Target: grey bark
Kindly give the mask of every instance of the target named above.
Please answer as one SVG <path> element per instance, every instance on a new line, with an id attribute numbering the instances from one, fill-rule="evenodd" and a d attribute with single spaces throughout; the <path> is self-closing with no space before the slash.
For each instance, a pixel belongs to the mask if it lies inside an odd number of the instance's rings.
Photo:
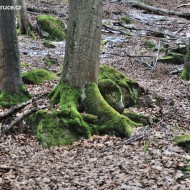
<path id="1" fill-rule="evenodd" d="M 28 29 L 30 28 L 30 24 L 27 13 L 27 0 L 17 0 L 17 6 L 21 6 L 21 8 L 22 9 L 18 10 L 19 17 L 19 21 L 18 19 L 19 26 L 21 33 L 22 34 L 26 34 Z"/>
<path id="2" fill-rule="evenodd" d="M 15 15 L 15 11 L 13 10 L 0 10 L 0 91 L 11 93 L 17 92 L 22 83 L 19 63 L 20 63 L 19 57 L 18 42 L 16 34 Z M 8 0 L 4 1 L 0 0 L 0 6 L 14 6 L 14 0 Z"/>
<path id="3" fill-rule="evenodd" d="M 66 81 L 72 86 L 78 87 L 82 88 L 86 83 L 91 82 L 96 82 L 97 84 L 98 76 L 99 55 L 100 51 L 101 32 L 102 24 L 102 0 L 70 0 L 69 4 L 68 28 L 67 33 L 66 46 L 64 64 L 61 81 Z"/>

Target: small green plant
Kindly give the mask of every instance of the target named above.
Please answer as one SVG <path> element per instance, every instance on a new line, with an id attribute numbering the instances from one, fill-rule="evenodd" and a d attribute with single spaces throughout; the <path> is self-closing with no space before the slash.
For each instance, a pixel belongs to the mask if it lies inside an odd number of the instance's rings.
<path id="1" fill-rule="evenodd" d="M 121 19 L 121 21 L 126 23 L 127 24 L 131 24 L 132 23 L 130 17 L 126 16 L 122 17 L 121 17 L 120 21 Z"/>
<path id="2" fill-rule="evenodd" d="M 146 141 L 144 141 L 144 145 L 143 149 L 144 153 L 148 153 L 147 152 L 149 148 L 149 141 L 144 140 Z"/>
<path id="3" fill-rule="evenodd" d="M 145 47 L 149 48 L 150 49 L 157 47 L 156 46 L 156 44 L 154 42 L 150 41 L 145 41 L 144 43 Z"/>

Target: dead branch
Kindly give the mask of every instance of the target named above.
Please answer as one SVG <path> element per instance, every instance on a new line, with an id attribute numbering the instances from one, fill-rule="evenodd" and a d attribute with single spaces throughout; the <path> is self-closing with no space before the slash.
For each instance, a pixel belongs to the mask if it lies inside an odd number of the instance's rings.
<path id="1" fill-rule="evenodd" d="M 27 11 L 37 13 L 46 13 L 47 14 L 48 13 L 58 15 L 62 17 L 66 17 L 67 16 L 63 13 L 59 13 L 58 11 L 51 9 L 43 8 L 45 9 L 33 7 L 27 7 Z"/>
<path id="2" fill-rule="evenodd" d="M 105 25 L 104 23 L 102 26 L 103 29 L 108 31 L 109 32 L 114 33 L 112 32 L 117 32 L 121 34 L 131 36 L 131 34 L 130 33 L 126 33 L 118 29 L 113 28 Z"/>
<path id="3" fill-rule="evenodd" d="M 33 108 L 31 109 L 26 111 L 23 113 L 18 117 L 14 120 L 8 125 L 3 126 L 2 129 L 4 133 L 8 132 L 11 128 L 20 122 L 25 118 L 35 112 L 41 109 L 44 109 L 48 107 L 46 106 L 41 106 L 43 107 L 39 107 Z"/>
<path id="4" fill-rule="evenodd" d="M 170 10 L 158 8 L 153 6 L 147 5 L 143 3 L 131 0 L 126 0 L 126 2 L 128 2 L 130 4 L 134 7 L 136 7 L 147 11 L 150 12 L 157 14 L 164 15 L 175 15 L 179 17 L 184 17 L 182 18 L 190 19 L 190 13 L 188 12 L 182 12 Z"/>
<path id="5" fill-rule="evenodd" d="M 35 97 L 31 99 L 26 102 L 20 104 L 16 106 L 15 106 L 11 109 L 5 113 L 1 115 L 0 114 L 0 119 L 3 119 L 11 115 L 20 110 L 29 104 L 36 101 L 41 98 L 48 95 L 48 93 L 43 93 L 45 94 L 42 94 L 37 97 Z"/>
<path id="6" fill-rule="evenodd" d="M 175 8 L 182 8 L 180 7 L 190 6 L 190 2 L 186 4 L 183 4 L 179 5 Z"/>
<path id="7" fill-rule="evenodd" d="M 1 165 L 0 168 L 0 170 L 15 170 L 17 169 L 13 166 L 11 166 Z"/>

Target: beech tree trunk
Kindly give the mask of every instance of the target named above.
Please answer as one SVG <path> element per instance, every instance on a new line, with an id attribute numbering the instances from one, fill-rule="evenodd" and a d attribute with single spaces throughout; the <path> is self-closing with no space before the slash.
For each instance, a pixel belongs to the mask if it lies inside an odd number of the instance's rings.
<path id="1" fill-rule="evenodd" d="M 20 69 L 20 62 L 19 57 L 18 42 L 16 33 L 15 16 L 15 11 L 13 10 L 0 10 L 0 91 L 2 92 L 12 93 L 17 92 L 22 84 Z M 0 2 L 0 6 L 5 6 L 3 7 L 10 6 L 14 6 L 14 0 L 1 0 Z"/>
<path id="2" fill-rule="evenodd" d="M 100 50 L 101 33 L 102 17 L 102 0 L 69 0 L 69 9 L 68 26 L 66 44 L 66 48 L 65 55 L 64 64 L 61 81 L 65 81 L 69 83 L 72 87 L 78 87 L 82 88 L 85 84 L 89 82 L 93 82 L 97 83 L 98 75 L 99 56 Z"/>
<path id="3" fill-rule="evenodd" d="M 27 10 L 27 0 L 17 0 L 17 6 L 21 6 L 21 8 L 22 9 L 18 10 L 19 16 L 19 26 L 21 34 L 27 34 L 27 30 L 30 28 L 30 24 L 28 19 Z"/>

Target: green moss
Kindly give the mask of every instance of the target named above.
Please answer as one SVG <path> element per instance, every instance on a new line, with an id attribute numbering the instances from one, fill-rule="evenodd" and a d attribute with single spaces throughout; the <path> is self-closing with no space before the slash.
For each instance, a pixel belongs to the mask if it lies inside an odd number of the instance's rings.
<path id="1" fill-rule="evenodd" d="M 101 94 L 109 105 L 119 112 L 122 112 L 125 106 L 123 102 L 123 97 L 122 92 L 119 86 L 113 81 L 109 79 L 102 79 L 101 81 L 100 79 L 98 86 L 101 93 Z"/>
<path id="2" fill-rule="evenodd" d="M 44 40 L 42 44 L 46 47 L 49 48 L 55 48 L 56 47 L 51 41 L 45 40 L 45 42 Z"/>
<path id="3" fill-rule="evenodd" d="M 172 52 L 168 52 L 168 55 L 164 57 L 159 58 L 158 61 L 166 63 L 176 64 L 179 65 L 184 63 L 184 56 L 181 54 Z"/>
<path id="4" fill-rule="evenodd" d="M 55 59 L 54 59 L 50 57 L 44 57 L 42 60 L 44 63 L 45 64 L 48 66 L 51 66 L 55 64 L 56 63 Z"/>
<path id="5" fill-rule="evenodd" d="M 190 150 L 190 134 L 186 134 L 184 135 L 178 136 L 174 138 L 174 140 L 178 145 L 188 149 Z"/>
<path id="6" fill-rule="evenodd" d="M 59 83 L 57 87 L 49 94 L 49 96 L 51 99 L 52 104 L 59 104 L 61 110 L 65 111 L 64 112 L 64 113 L 68 111 L 70 120 L 68 120 L 68 125 L 80 133 L 81 133 L 86 137 L 90 137 L 91 135 L 91 131 L 88 124 L 83 119 L 81 115 L 78 110 L 78 106 L 81 92 L 80 91 L 78 88 L 74 88 L 70 87 L 70 85 L 64 82 L 61 83 Z"/>
<path id="7" fill-rule="evenodd" d="M 156 46 L 156 44 L 152 41 L 145 41 L 144 43 L 145 47 L 149 48 L 150 49 L 157 47 Z"/>
<path id="8" fill-rule="evenodd" d="M 22 77 L 23 81 L 27 84 L 38 84 L 44 82 L 46 80 L 53 80 L 57 77 L 56 76 L 54 73 L 47 71 L 49 70 L 43 69 L 33 69 L 33 70 L 26 72 L 22 73 Z"/>
<path id="9" fill-rule="evenodd" d="M 187 68 L 184 66 L 183 70 L 181 74 L 181 79 L 184 80 L 189 81 L 190 79 L 190 73 L 189 73 Z"/>
<path id="10" fill-rule="evenodd" d="M 29 64 L 25 62 L 22 62 L 20 63 L 22 68 L 26 68 L 30 66 Z"/>
<path id="11" fill-rule="evenodd" d="M 45 37 L 47 39 L 62 41 L 63 40 L 66 38 L 66 30 L 64 25 L 63 22 L 56 17 L 48 15 L 38 15 L 37 18 L 37 23 L 40 29 L 41 30 L 45 31 L 47 35 L 43 37 Z"/>
<path id="12" fill-rule="evenodd" d="M 21 86 L 20 86 L 19 90 L 15 93 L 0 92 L 0 107 L 8 107 L 19 104 L 20 103 L 25 102 L 31 98 L 31 97 L 24 85 L 23 85 Z"/>
<path id="13" fill-rule="evenodd" d="M 42 145 L 42 146 L 47 148 L 48 147 L 53 146 L 66 145 L 71 144 L 76 141 L 80 139 L 80 137 L 78 133 L 71 128 L 69 128 L 67 123 L 68 123 L 67 119 L 59 119 L 61 118 L 57 116 L 59 115 L 54 112 L 48 113 L 47 111 L 43 111 L 41 110 L 31 116 L 29 120 L 33 127 L 33 132 Z"/>
<path id="14" fill-rule="evenodd" d="M 125 109 L 123 113 L 121 113 L 133 121 L 137 123 L 140 123 L 144 125 L 149 125 L 150 124 L 149 120 L 151 120 L 149 118 L 141 114 L 138 114 L 129 110 Z"/>
<path id="15" fill-rule="evenodd" d="M 121 115 L 116 111 L 105 101 L 101 95 L 99 90 L 96 84 L 92 83 L 85 85 L 85 93 L 86 97 L 84 101 L 86 108 L 87 113 L 89 113 L 97 116 L 99 121 L 98 122 L 96 126 L 96 131 L 97 131 L 101 134 L 107 134 L 123 136 L 128 137 L 130 136 L 132 131 L 132 127 L 130 126 L 135 126 L 139 124 L 137 124 L 126 117 L 122 115 Z"/>
<path id="16" fill-rule="evenodd" d="M 130 78 L 126 76 L 122 73 L 109 66 L 103 65 L 102 64 L 99 68 L 99 77 L 98 75 L 99 81 L 103 79 L 107 79 L 111 80 L 117 84 L 121 89 L 123 95 L 123 99 L 124 105 L 128 107 L 128 106 L 132 106 L 132 105 L 136 104 L 137 99 L 138 95 L 139 94 L 141 90 L 138 85 L 137 82 Z"/>
<path id="17" fill-rule="evenodd" d="M 103 50 L 104 46 L 108 43 L 108 40 L 103 40 L 101 41 L 100 50 Z"/>
<path id="18" fill-rule="evenodd" d="M 126 23 L 127 24 L 131 24 L 132 23 L 130 17 L 126 16 L 122 17 L 121 17 L 120 21 L 121 19 L 121 21 Z"/>
<path id="19" fill-rule="evenodd" d="M 189 171 L 190 173 L 190 165 L 187 165 L 180 168 L 182 171 Z"/>

